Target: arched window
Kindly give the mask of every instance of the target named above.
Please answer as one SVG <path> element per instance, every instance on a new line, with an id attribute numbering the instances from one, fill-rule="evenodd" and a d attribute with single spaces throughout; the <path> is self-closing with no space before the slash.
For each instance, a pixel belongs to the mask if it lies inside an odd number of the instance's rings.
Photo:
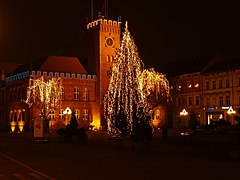
<path id="1" fill-rule="evenodd" d="M 84 101 L 88 101 L 88 88 L 84 88 L 83 91 L 83 99 Z"/>
<path id="2" fill-rule="evenodd" d="M 64 88 L 62 86 L 60 94 L 60 99 L 63 100 L 64 100 Z"/>
<path id="3" fill-rule="evenodd" d="M 106 60 L 108 62 L 110 62 L 110 57 L 111 56 L 107 55 Z"/>
<path id="4" fill-rule="evenodd" d="M 77 108 L 75 111 L 75 113 L 76 119 L 79 120 L 80 118 L 80 112 Z"/>
<path id="5" fill-rule="evenodd" d="M 89 119 L 89 113 L 87 109 L 84 109 L 83 112 L 83 119 L 84 121 L 88 121 Z"/>
<path id="6" fill-rule="evenodd" d="M 55 118 L 55 113 L 54 109 L 51 109 L 49 113 L 49 116 L 50 120 L 56 119 Z"/>
<path id="7" fill-rule="evenodd" d="M 59 120 L 64 120 L 64 115 L 63 111 L 65 110 L 61 109 L 59 111 Z"/>
<path id="8" fill-rule="evenodd" d="M 79 88 L 75 87 L 74 90 L 74 100 L 79 100 Z"/>

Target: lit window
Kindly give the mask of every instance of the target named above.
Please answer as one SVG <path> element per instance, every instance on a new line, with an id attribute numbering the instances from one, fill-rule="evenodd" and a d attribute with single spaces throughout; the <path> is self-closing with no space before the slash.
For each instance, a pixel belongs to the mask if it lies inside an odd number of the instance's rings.
<path id="1" fill-rule="evenodd" d="M 88 101 L 88 88 L 84 88 L 83 93 L 83 99 L 84 101 Z"/>
<path id="2" fill-rule="evenodd" d="M 191 88 L 192 86 L 191 82 L 188 82 L 187 84 L 188 88 Z"/>
<path id="3" fill-rule="evenodd" d="M 80 118 L 80 112 L 77 108 L 75 111 L 75 113 L 76 119 L 79 120 Z"/>
<path id="4" fill-rule="evenodd" d="M 61 88 L 60 99 L 63 100 L 64 100 L 64 88 L 63 87 Z"/>
<path id="5" fill-rule="evenodd" d="M 63 111 L 65 110 L 61 109 L 60 108 L 59 115 L 59 120 L 64 120 L 64 116 Z"/>
<path id="6" fill-rule="evenodd" d="M 84 109 L 83 114 L 83 119 L 84 121 L 88 121 L 89 120 L 89 116 L 88 111 L 87 109 Z"/>
<path id="7" fill-rule="evenodd" d="M 56 119 L 55 118 L 55 112 L 52 108 L 52 110 L 50 110 L 49 115 L 50 120 Z"/>
<path id="8" fill-rule="evenodd" d="M 75 87 L 74 90 L 74 100 L 79 100 L 79 88 Z"/>
<path id="9" fill-rule="evenodd" d="M 110 56 L 108 54 L 106 58 L 108 63 L 109 61 L 110 63 Z"/>

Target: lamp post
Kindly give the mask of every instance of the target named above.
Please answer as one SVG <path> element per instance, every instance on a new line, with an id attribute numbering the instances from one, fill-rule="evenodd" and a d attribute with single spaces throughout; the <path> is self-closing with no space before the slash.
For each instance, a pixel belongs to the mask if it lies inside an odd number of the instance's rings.
<path id="1" fill-rule="evenodd" d="M 71 113 L 72 115 L 72 112 L 70 108 L 68 106 L 63 112 L 63 113 L 66 117 L 66 125 L 69 124 L 69 117 Z"/>
<path id="2" fill-rule="evenodd" d="M 188 114 L 188 112 L 184 109 L 180 112 L 180 116 L 183 118 L 184 122 L 184 134 L 186 131 L 186 117 Z"/>
<path id="3" fill-rule="evenodd" d="M 231 123 L 233 126 L 233 115 L 237 112 L 233 110 L 232 107 L 230 107 L 227 112 L 228 116 L 229 114 L 231 119 Z"/>

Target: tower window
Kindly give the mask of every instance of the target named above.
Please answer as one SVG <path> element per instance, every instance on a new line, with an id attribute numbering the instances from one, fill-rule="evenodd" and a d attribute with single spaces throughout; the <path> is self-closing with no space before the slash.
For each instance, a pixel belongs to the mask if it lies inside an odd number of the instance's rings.
<path id="1" fill-rule="evenodd" d="M 75 87 L 74 90 L 74 100 L 79 100 L 79 88 Z"/>
<path id="2" fill-rule="evenodd" d="M 83 93 L 83 99 L 84 101 L 88 101 L 88 88 L 84 88 Z"/>

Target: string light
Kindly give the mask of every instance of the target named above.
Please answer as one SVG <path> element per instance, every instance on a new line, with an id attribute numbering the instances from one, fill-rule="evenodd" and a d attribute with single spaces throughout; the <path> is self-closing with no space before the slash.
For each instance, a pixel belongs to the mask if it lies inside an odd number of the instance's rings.
<path id="1" fill-rule="evenodd" d="M 169 82 L 164 74 L 156 72 L 155 72 L 153 68 L 152 68 L 148 70 L 146 69 L 144 70 L 139 78 L 140 78 L 142 89 L 143 93 L 144 91 L 145 97 L 147 97 L 153 93 L 155 93 L 156 99 L 164 98 L 167 100 L 168 100 L 170 96 L 169 87 Z"/>
<path id="2" fill-rule="evenodd" d="M 108 134 L 115 136 L 122 135 L 123 131 L 132 133 L 133 129 L 134 119 L 140 119 L 146 110 L 146 106 L 147 104 L 145 96 L 142 90 L 142 85 L 138 77 L 140 77 L 143 70 L 143 64 L 138 54 L 136 45 L 128 30 L 127 22 L 121 43 L 120 47 L 117 51 L 113 63 L 112 72 L 112 76 L 110 77 L 110 81 L 108 89 L 106 95 L 104 99 L 104 114 L 108 124 Z"/>
<path id="3" fill-rule="evenodd" d="M 33 106 L 33 105 L 39 108 L 42 113 L 42 110 L 56 108 L 60 107 L 61 103 L 61 93 L 60 89 L 62 88 L 61 78 L 54 78 L 46 80 L 45 80 L 43 76 L 39 77 L 34 77 L 32 76 L 29 80 L 29 84 L 27 88 L 27 96 L 26 100 L 23 101 L 27 104 L 28 104 L 29 108 Z"/>

